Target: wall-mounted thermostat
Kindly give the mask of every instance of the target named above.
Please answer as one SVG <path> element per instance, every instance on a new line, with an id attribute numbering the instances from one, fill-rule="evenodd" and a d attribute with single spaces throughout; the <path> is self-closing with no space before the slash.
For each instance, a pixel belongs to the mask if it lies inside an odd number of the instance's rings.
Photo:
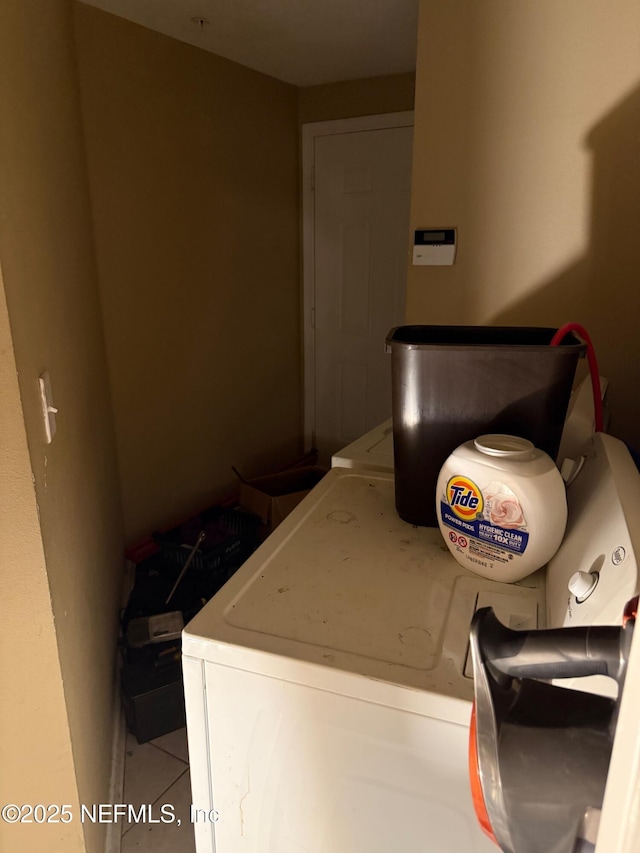
<path id="1" fill-rule="evenodd" d="M 414 233 L 413 265 L 450 265 L 454 263 L 456 248 L 456 228 L 441 228 L 439 229 L 418 229 Z"/>

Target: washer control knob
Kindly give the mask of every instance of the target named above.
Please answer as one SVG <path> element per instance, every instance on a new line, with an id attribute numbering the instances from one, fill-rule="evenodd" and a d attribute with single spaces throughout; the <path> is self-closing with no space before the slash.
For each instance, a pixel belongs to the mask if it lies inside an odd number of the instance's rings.
<path id="1" fill-rule="evenodd" d="M 576 571 L 571 577 L 568 583 L 569 590 L 575 597 L 578 602 L 582 602 L 591 595 L 598 582 L 598 572 L 593 572 Z"/>

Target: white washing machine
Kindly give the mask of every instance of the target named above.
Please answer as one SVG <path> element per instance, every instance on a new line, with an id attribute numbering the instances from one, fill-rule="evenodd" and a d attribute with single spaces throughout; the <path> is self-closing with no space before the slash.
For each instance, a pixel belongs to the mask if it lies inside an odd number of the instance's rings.
<path id="1" fill-rule="evenodd" d="M 395 512 L 393 474 L 335 467 L 183 631 L 183 661 L 194 813 L 197 853 L 491 853 L 497 849 L 477 827 L 468 786 L 467 745 L 473 688 L 468 650 L 469 623 L 476 608 L 491 605 L 505 624 L 517 628 L 617 622 L 638 587 L 636 555 L 640 546 L 640 479 L 624 445 L 608 436 L 596 436 L 582 471 L 568 490 L 570 521 L 563 545 L 548 567 L 516 584 L 500 584 L 467 572 L 453 560 L 437 529 L 416 528 L 402 521 Z M 570 576 L 576 571 L 598 572 L 598 587 L 581 605 L 566 587 Z M 589 689 L 610 690 L 595 680 Z"/>
<path id="2" fill-rule="evenodd" d="M 341 467 L 361 470 L 394 472 L 394 467 L 392 418 L 388 420 L 371 430 L 332 456 L 331 467 Z"/>

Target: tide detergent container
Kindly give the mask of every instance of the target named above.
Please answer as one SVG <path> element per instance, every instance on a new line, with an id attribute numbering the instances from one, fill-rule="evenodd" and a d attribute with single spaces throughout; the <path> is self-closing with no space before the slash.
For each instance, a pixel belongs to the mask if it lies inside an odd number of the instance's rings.
<path id="1" fill-rule="evenodd" d="M 448 457 L 439 474 L 436 491 L 436 511 L 440 530 L 451 553 L 461 565 L 479 575 L 502 582 L 515 582 L 536 571 L 548 562 L 560 546 L 567 524 L 567 508 L 565 484 L 552 458 L 525 439 L 512 435 L 490 434 L 465 442 Z"/>

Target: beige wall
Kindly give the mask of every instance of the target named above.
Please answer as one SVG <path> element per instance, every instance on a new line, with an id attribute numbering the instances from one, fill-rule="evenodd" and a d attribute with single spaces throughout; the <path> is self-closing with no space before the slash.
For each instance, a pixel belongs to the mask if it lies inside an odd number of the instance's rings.
<path id="1" fill-rule="evenodd" d="M 411 72 L 335 83 L 302 88 L 298 90 L 298 99 L 299 121 L 303 123 L 412 110 L 414 106 L 415 74 Z"/>
<path id="2" fill-rule="evenodd" d="M 640 315 L 640 156 L 640 17 L 636 0 L 539 0 L 532 2 L 505 0 L 452 0 L 446 3 L 422 0 L 419 30 L 412 211 L 412 227 L 455 226 L 460 230 L 458 256 L 454 267 L 409 269 L 407 321 L 433 323 L 560 324 L 570 319 L 584 323 L 594 339 L 603 373 L 610 378 L 614 432 L 640 445 L 640 409 L 635 390 L 640 383 L 640 365 L 637 320 Z"/>
<path id="3" fill-rule="evenodd" d="M 89 206 L 69 3 L 64 0 L 4 0 L 0 30 L 0 256 L 11 332 L 4 323 L 2 349 L 3 430 L 0 481 L 2 485 L 2 555 L 4 635 L 3 645 L 2 768 L 3 800 L 11 802 L 100 802 L 108 799 L 113 721 L 113 685 L 118 604 L 122 572 L 122 536 L 111 409 L 92 244 Z M 51 825 L 40 831 L 13 829 L 12 843 L 0 841 L 3 850 L 48 851 L 84 849 L 78 816 L 72 824 Z M 37 378 L 44 369 L 50 371 L 59 432 L 50 446 L 45 444 Z M 83 826 L 89 851 L 102 849 L 105 826 Z M 0 834 L 11 831 L 0 822 Z"/>
<path id="4" fill-rule="evenodd" d="M 3 285 L 0 279 L 0 380 L 2 391 L 0 411 L 0 586 L 2 597 L 3 642 L 0 647 L 0 670 L 5 687 L 0 693 L 0 797 L 1 803 L 68 803 L 77 812 L 79 802 L 49 587 L 31 471 Z M 65 826 L 12 825 L 0 821 L 0 849 L 30 851 L 84 851 L 81 824 L 75 821 Z"/>
<path id="5" fill-rule="evenodd" d="M 236 486 L 232 464 L 250 476 L 289 462 L 301 451 L 301 352 L 299 327 L 297 91 L 293 87 L 79 3 L 75 7 L 76 34 L 106 340 L 112 387 L 127 538 L 129 542 L 184 514 L 207 505 Z"/>

